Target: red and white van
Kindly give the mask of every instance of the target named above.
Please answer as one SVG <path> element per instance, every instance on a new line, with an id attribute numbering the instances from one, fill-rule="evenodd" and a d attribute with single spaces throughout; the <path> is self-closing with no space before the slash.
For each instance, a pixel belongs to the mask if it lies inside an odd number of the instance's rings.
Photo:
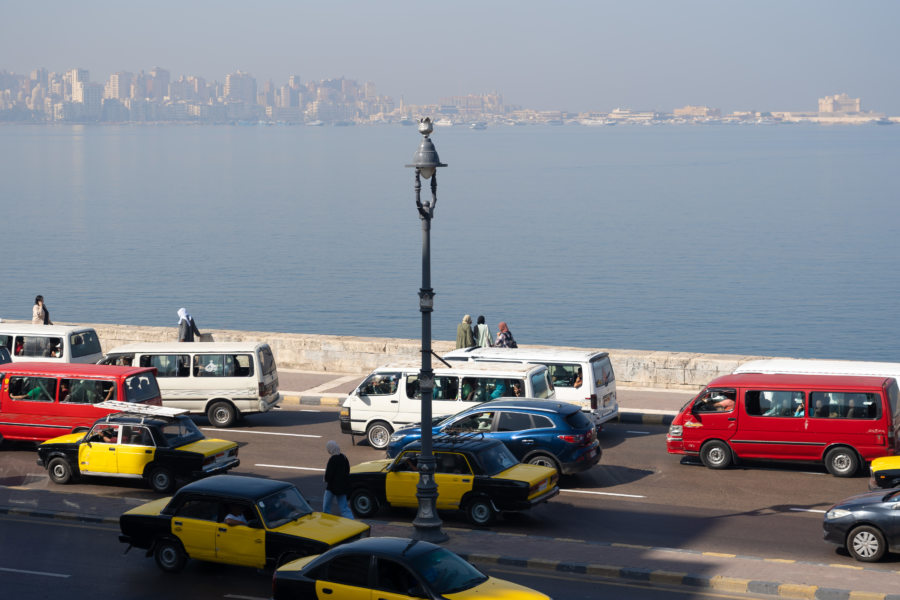
<path id="1" fill-rule="evenodd" d="M 94 405 L 108 400 L 161 406 L 162 402 L 156 378 L 156 369 L 97 365 L 91 364 L 27 362 L 0 364 L 0 441 L 7 439 L 42 441 L 67 433 L 88 430 L 97 419 L 116 411 Z"/>
<path id="2" fill-rule="evenodd" d="M 898 453 L 898 445 L 898 387 L 895 378 L 828 375 L 764 374 L 749 373 L 727 375 L 714 380 L 682 408 L 671 424 L 667 437 L 667 451 L 672 454 L 698 455 L 705 466 L 715 469 L 724 469 L 740 458 L 754 459 L 823 462 L 828 471 L 835 476 L 848 477 L 854 475 L 862 464 L 877 457 Z"/>

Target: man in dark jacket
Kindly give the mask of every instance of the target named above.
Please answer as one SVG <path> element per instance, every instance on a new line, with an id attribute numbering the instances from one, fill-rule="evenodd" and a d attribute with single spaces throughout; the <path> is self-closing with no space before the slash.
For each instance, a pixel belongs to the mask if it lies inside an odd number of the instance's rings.
<path id="1" fill-rule="evenodd" d="M 348 504 L 349 480 L 350 466 L 347 457 L 342 454 L 338 444 L 334 440 L 327 442 L 326 447 L 330 457 L 326 467 L 324 478 L 326 485 L 323 500 L 323 512 L 330 513 L 332 499 L 337 500 L 340 516 L 353 519 L 353 514 Z"/>
<path id="2" fill-rule="evenodd" d="M 195 335 L 198 339 L 201 335 L 192 317 L 187 312 L 185 308 L 180 308 L 177 313 L 179 317 L 178 328 L 178 342 L 194 342 Z"/>

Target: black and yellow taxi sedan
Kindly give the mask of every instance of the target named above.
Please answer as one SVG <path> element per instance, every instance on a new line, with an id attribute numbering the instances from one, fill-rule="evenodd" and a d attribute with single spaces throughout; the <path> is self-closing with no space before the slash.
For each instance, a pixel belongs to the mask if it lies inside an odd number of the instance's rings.
<path id="1" fill-rule="evenodd" d="M 291 483 L 263 478 L 229 475 L 218 475 L 191 483 L 181 488 L 174 496 L 153 501 L 125 512 L 120 518 L 120 541 L 134 547 L 145 549 L 163 571 L 178 572 L 191 559 L 258 568 L 277 566 L 298 558 L 324 552 L 340 544 L 369 536 L 370 526 L 354 520 L 314 511 L 298 489 Z"/>
<path id="2" fill-rule="evenodd" d="M 282 566 L 275 571 L 272 583 L 272 600 L 322 600 L 331 599 L 354 600 L 386 599 L 395 600 L 419 599 L 442 600 L 551 600 L 547 595 L 512 582 L 488 576 L 451 551 L 428 542 L 388 537 L 375 537 L 340 546 L 321 555 L 298 559 Z"/>
<path id="3" fill-rule="evenodd" d="M 900 456 L 884 456 L 872 460 L 870 464 L 870 469 L 869 488 L 873 490 L 881 488 L 887 489 L 891 489 L 900 487 Z"/>
<path id="4" fill-rule="evenodd" d="M 488 525 L 500 512 L 525 510 L 550 499 L 559 493 L 557 472 L 554 468 L 520 463 L 502 442 L 477 436 L 442 436 L 433 440 L 433 451 L 436 462 L 434 478 L 438 488 L 437 510 L 463 510 L 471 524 Z M 418 460 L 421 450 L 421 441 L 414 441 L 403 448 L 396 458 L 371 461 L 350 467 L 350 505 L 356 516 L 364 518 L 373 516 L 381 506 L 417 507 Z"/>
<path id="5" fill-rule="evenodd" d="M 108 402 L 103 405 L 123 405 L 125 412 L 113 413 L 96 421 L 88 432 L 72 433 L 47 440 L 38 446 L 38 465 L 47 468 L 50 479 L 57 484 L 66 484 L 82 475 L 133 479 L 145 481 L 156 491 L 162 493 L 171 492 L 179 481 L 187 481 L 223 473 L 240 465 L 237 443 L 218 439 L 207 439 L 183 410 L 151 406 L 137 406 Z"/>

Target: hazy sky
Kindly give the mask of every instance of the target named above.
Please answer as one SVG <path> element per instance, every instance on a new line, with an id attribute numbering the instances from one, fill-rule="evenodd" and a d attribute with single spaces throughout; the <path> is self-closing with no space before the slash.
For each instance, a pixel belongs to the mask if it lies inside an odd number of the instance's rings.
<path id="1" fill-rule="evenodd" d="M 844 92 L 862 99 L 863 108 L 900 116 L 900 34 L 900 1 L 765 0 L 734 2 L 723 0 L 514 1 L 456 0 L 438 3 L 425 1 L 326 0 L 322 2 L 221 0 L 80 1 L 0 0 L 0 68 L 25 74 L 40 65 L 54 72 L 76 67 L 89 69 L 92 81 L 104 81 L 110 73 L 164 67 L 175 77 L 192 74 L 223 82 L 226 73 L 242 70 L 254 74 L 260 84 L 270 78 L 280 85 L 295 73 L 304 81 L 339 77 L 376 82 L 379 92 L 410 103 L 437 102 L 441 97 L 495 91 L 503 93 L 505 102 L 531 108 L 606 111 L 619 107 L 670 111 L 686 104 L 703 104 L 725 110 L 816 110 L 818 97 Z"/>

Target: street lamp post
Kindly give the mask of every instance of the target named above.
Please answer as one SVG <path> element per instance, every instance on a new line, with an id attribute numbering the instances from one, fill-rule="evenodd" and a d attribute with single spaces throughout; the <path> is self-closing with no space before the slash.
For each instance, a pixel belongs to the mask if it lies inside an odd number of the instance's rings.
<path id="1" fill-rule="evenodd" d="M 422 364 L 419 376 L 419 388 L 421 396 L 421 453 L 418 460 L 419 470 L 419 480 L 417 487 L 418 511 L 414 522 L 413 538 L 434 543 L 445 542 L 448 538 L 441 528 L 441 521 L 435 509 L 438 491 L 434 476 L 436 464 L 432 448 L 432 392 L 434 385 L 434 375 L 431 365 L 431 313 L 433 309 L 434 292 L 431 286 L 430 261 L 430 229 L 436 203 L 436 168 L 448 166 L 441 162 L 430 138 L 433 128 L 430 117 L 419 120 L 418 130 L 424 137 L 413 158 L 413 163 L 405 166 L 415 168 L 415 195 L 416 205 L 422 224 L 422 283 L 419 292 L 419 306 L 422 318 Z M 431 200 L 423 203 L 420 196 L 421 188 L 421 177 L 431 180 Z"/>

